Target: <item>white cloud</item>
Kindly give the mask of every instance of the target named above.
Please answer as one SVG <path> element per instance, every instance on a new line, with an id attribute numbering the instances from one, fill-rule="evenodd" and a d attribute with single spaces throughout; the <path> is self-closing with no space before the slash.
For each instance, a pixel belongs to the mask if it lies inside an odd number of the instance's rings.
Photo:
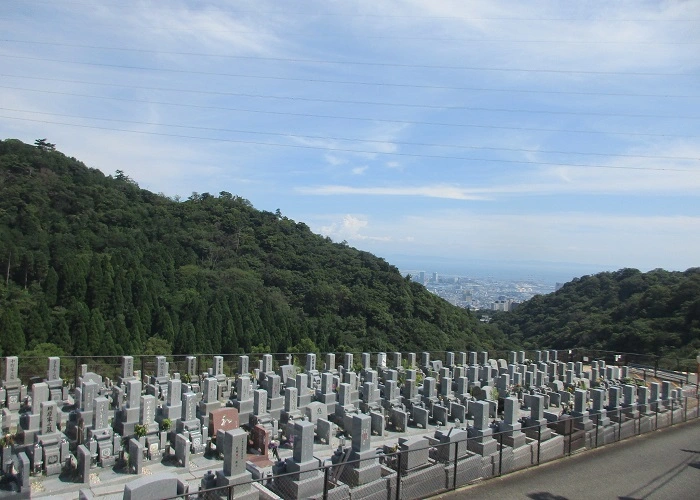
<path id="1" fill-rule="evenodd" d="M 700 217 L 674 216 L 619 216 L 600 213 L 564 213 L 553 215 L 524 215 L 518 214 L 484 215 L 462 211 L 443 211 L 430 214 L 401 217 L 391 220 L 376 221 L 371 227 L 363 226 L 364 247 L 379 254 L 400 253 L 392 242 L 411 242 L 411 252 L 415 255 L 443 256 L 452 258 L 521 261 L 577 262 L 624 267 L 682 269 L 698 265 L 696 248 L 700 248 Z M 674 245 L 673 253 L 668 250 L 671 241 L 683 241 L 684 245 Z M 371 239 L 379 234 L 387 240 Z"/>
<path id="2" fill-rule="evenodd" d="M 319 231 L 322 235 L 330 237 L 336 241 L 340 241 L 344 240 L 353 243 L 370 241 L 371 242 L 389 242 L 393 239 L 387 235 L 367 234 L 369 227 L 369 220 L 364 216 L 358 215 L 347 214 L 340 216 L 328 216 L 324 217 L 332 221 L 328 224 L 320 227 Z"/>
<path id="3" fill-rule="evenodd" d="M 361 175 L 365 173 L 368 169 L 369 167 L 366 165 L 362 166 L 359 166 L 352 169 L 352 173 L 355 175 Z"/>
<path id="4" fill-rule="evenodd" d="M 331 154 L 328 154 L 324 155 L 325 160 L 326 158 L 327 163 L 331 165 L 332 166 L 336 166 L 341 165 L 347 163 L 347 160 Z"/>
<path id="5" fill-rule="evenodd" d="M 672 43 L 688 40 L 682 36 L 687 31 L 692 31 L 692 22 L 682 22 L 700 17 L 700 5 L 696 2 L 630 2 L 606 3 L 604 10 L 591 4 L 589 9 L 582 8 L 576 3 L 534 1 L 530 2 L 485 0 L 465 2 L 460 0 L 408 0 L 403 12 L 413 14 L 403 19 L 389 18 L 377 27 L 395 33 L 397 28 L 406 33 L 412 32 L 416 35 L 450 37 L 469 40 L 470 43 L 454 44 L 450 53 L 461 47 L 472 61 L 479 60 L 493 67 L 509 65 L 535 69 L 555 68 L 561 70 L 621 71 L 687 68 L 698 67 L 699 63 L 693 45 L 683 46 Z M 395 13 L 392 2 L 366 2 L 364 7 L 389 15 Z M 530 78 L 523 74 L 499 73 L 501 77 L 516 79 Z M 420 51 L 420 44 L 407 44 L 407 50 Z M 575 78 L 578 76 L 561 74 L 561 78 Z M 648 44 L 640 51 L 638 43 Z M 426 33 L 426 26 L 434 30 Z M 435 53 L 437 61 L 441 54 Z"/>

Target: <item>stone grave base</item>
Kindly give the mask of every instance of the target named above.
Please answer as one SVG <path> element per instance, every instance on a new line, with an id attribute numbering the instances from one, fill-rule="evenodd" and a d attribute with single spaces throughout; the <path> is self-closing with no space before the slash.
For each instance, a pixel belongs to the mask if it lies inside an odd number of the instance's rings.
<path id="1" fill-rule="evenodd" d="M 513 470 L 517 470 L 529 467 L 536 462 L 537 443 L 529 439 L 526 445 L 513 449 Z"/>
<path id="2" fill-rule="evenodd" d="M 350 491 L 350 499 L 375 500 L 384 500 L 388 498 L 394 498 L 396 495 L 396 486 L 397 476 L 395 471 L 381 465 L 381 477 L 375 481 L 354 487 Z"/>
<path id="3" fill-rule="evenodd" d="M 328 493 L 327 498 L 330 500 L 345 500 L 352 497 L 348 485 L 338 481 L 338 484 L 329 484 L 328 489 Z M 323 492 L 321 489 L 321 492 L 315 495 L 308 497 L 313 500 L 319 500 L 323 499 Z"/>
<path id="4" fill-rule="evenodd" d="M 539 435 L 543 442 L 551 438 L 552 432 L 550 428 L 545 426 L 542 426 L 540 431 L 537 427 L 530 427 L 523 429 L 523 431 L 529 439 L 534 439 L 532 440 L 537 441 Z"/>
<path id="5" fill-rule="evenodd" d="M 670 412 L 666 411 L 658 411 L 658 421 L 656 416 L 652 417 L 655 423 L 655 429 L 666 427 L 670 425 Z"/>
<path id="6" fill-rule="evenodd" d="M 621 419 L 623 423 L 624 422 L 628 420 L 629 420 L 629 416 L 621 411 L 615 410 L 608 410 L 607 416 L 609 417 L 611 421 L 617 424 Z"/>
<path id="7" fill-rule="evenodd" d="M 495 462 L 494 466 L 496 475 L 499 473 L 499 465 L 500 467 L 500 474 L 506 474 L 512 472 L 514 469 L 515 464 L 514 457 L 514 449 L 507 446 L 503 446 L 502 454 L 500 453 L 495 456 Z"/>
<path id="8" fill-rule="evenodd" d="M 520 431 L 513 431 L 513 436 L 503 435 L 503 444 L 512 448 L 518 448 L 525 445 L 527 438 L 525 434 Z"/>
<path id="9" fill-rule="evenodd" d="M 435 464 L 419 471 L 409 473 L 401 477 L 401 493 L 403 498 L 422 498 L 443 490 L 445 487 L 445 470 L 444 466 L 440 464 Z"/>
<path id="10" fill-rule="evenodd" d="M 643 415 L 639 421 L 639 433 L 646 433 L 650 432 L 654 430 L 654 423 L 653 416 Z"/>
<path id="11" fill-rule="evenodd" d="M 482 442 L 478 442 L 478 440 L 474 439 L 469 439 L 467 442 L 467 447 L 469 451 L 476 453 L 483 456 L 487 456 L 491 454 L 498 449 L 498 442 L 490 436 L 483 438 Z"/>
<path id="12" fill-rule="evenodd" d="M 599 430 L 599 437 L 598 435 L 599 445 L 604 444 L 606 445 L 617 441 L 618 429 L 617 425 L 612 424 L 612 425 L 603 428 Z"/>
<path id="13" fill-rule="evenodd" d="M 251 483 L 245 483 L 251 480 L 251 474 L 248 472 L 234 476 L 224 476 L 222 471 L 217 471 L 216 478 L 217 487 L 228 486 L 233 486 L 234 498 L 248 500 L 259 500 L 259 493 L 258 489 L 254 488 Z M 229 493 L 225 489 L 219 492 L 225 497 Z"/>
<path id="14" fill-rule="evenodd" d="M 470 453 L 468 457 L 458 460 L 457 469 L 457 488 L 468 484 L 481 478 L 481 462 L 482 457 L 478 455 Z M 446 488 L 451 489 L 454 484 L 454 464 L 449 464 L 444 467 L 446 474 Z M 402 492 L 403 490 L 403 482 L 402 484 Z"/>
<path id="15" fill-rule="evenodd" d="M 290 476 L 281 477 L 276 480 L 273 487 L 275 492 L 285 499 L 290 500 L 294 500 L 304 498 L 321 498 L 323 490 L 323 474 L 319 472 L 308 477 L 297 481 L 289 479 Z"/>
<path id="16" fill-rule="evenodd" d="M 340 480 L 349 485 L 351 488 L 378 480 L 381 476 L 381 470 L 376 458 L 376 454 L 372 449 L 364 452 L 353 452 L 350 457 L 351 460 L 366 459 L 358 463 L 345 464 L 340 475 Z"/>
<path id="17" fill-rule="evenodd" d="M 240 488 L 234 488 L 234 493 L 233 497 L 237 500 L 259 500 L 261 496 L 261 492 L 258 488 L 254 488 L 252 484 L 249 490 L 244 492 L 244 491 L 239 492 L 238 489 Z M 223 490 L 218 498 L 223 499 L 228 498 L 226 490 Z M 211 496 L 211 492 L 207 494 Z M 242 486 L 240 489 L 243 490 Z M 206 498 L 211 498 L 210 496 Z"/>
<path id="18" fill-rule="evenodd" d="M 673 423 L 675 424 L 683 422 L 685 411 L 682 407 L 679 407 L 679 408 L 673 411 Z"/>
<path id="19" fill-rule="evenodd" d="M 488 479 L 494 476 L 495 472 L 494 471 L 494 464 L 493 459 L 491 455 L 486 456 L 482 457 L 481 464 L 481 478 Z"/>
<path id="20" fill-rule="evenodd" d="M 636 422 L 633 420 L 629 420 L 621 424 L 620 429 L 620 439 L 626 439 L 635 435 L 636 433 Z"/>
<path id="21" fill-rule="evenodd" d="M 560 458 L 564 455 L 564 437 L 553 433 L 550 439 L 541 443 L 540 450 L 540 463 L 542 463 Z"/>
<path id="22" fill-rule="evenodd" d="M 591 449 L 595 448 L 595 439 L 596 431 L 595 427 L 591 430 L 586 432 L 585 434 L 584 447 L 587 449 Z M 599 443 L 597 444 L 600 444 L 600 440 Z"/>
<path id="23" fill-rule="evenodd" d="M 586 443 L 587 432 L 583 430 L 576 430 L 567 436 L 563 436 L 565 441 L 564 445 L 567 452 L 570 450 L 572 452 L 580 450 L 585 447 Z"/>

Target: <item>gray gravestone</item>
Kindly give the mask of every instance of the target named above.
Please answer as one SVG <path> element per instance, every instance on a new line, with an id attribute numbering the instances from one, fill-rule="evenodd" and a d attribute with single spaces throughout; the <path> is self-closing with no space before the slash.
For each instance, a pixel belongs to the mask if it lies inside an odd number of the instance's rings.
<path id="1" fill-rule="evenodd" d="M 186 359 L 186 369 L 185 373 L 191 377 L 193 377 L 197 375 L 197 358 L 194 356 L 187 356 Z"/>
<path id="2" fill-rule="evenodd" d="M 304 463 L 313 460 L 314 424 L 308 421 L 303 420 L 294 422 L 294 431 L 295 437 L 293 445 L 293 460 L 297 463 Z M 368 420 L 371 417 L 367 416 Z"/>
<path id="3" fill-rule="evenodd" d="M 132 378 L 134 375 L 134 361 L 132 356 L 122 356 L 121 374 L 121 378 L 124 380 Z"/>
<path id="4" fill-rule="evenodd" d="M 352 449 L 357 452 L 363 452 L 369 450 L 371 445 L 370 439 L 371 431 L 371 416 L 364 414 L 353 415 L 352 422 Z"/>
<path id="5" fill-rule="evenodd" d="M 222 447 L 224 456 L 223 473 L 226 476 L 235 476 L 246 472 L 247 435 L 247 433 L 243 430 L 239 428 L 231 430 L 225 432 L 224 442 Z"/>
<path id="6" fill-rule="evenodd" d="M 306 359 L 306 370 L 307 372 L 311 372 L 316 370 L 316 354 L 312 353 L 308 353 Z"/>

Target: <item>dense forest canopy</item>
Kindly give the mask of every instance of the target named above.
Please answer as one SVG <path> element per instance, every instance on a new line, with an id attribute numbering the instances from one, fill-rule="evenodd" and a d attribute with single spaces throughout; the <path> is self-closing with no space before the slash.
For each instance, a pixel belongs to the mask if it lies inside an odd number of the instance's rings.
<path id="1" fill-rule="evenodd" d="M 246 199 L 222 190 L 218 195 L 193 193 L 187 200 L 179 201 L 143 190 L 120 170 L 110 177 L 58 152 L 54 145 L 43 139 L 31 146 L 15 140 L 0 141 L 0 355 L 106 355 L 133 354 L 346 351 L 526 349 L 583 347 L 628 352 L 694 356 L 700 348 L 700 267 L 683 272 L 622 270 L 577 278 L 555 293 L 530 299 L 512 313 L 496 313 L 489 325 L 432 294 L 378 257 L 312 233 L 307 226 L 276 213 L 256 210 Z"/>
<path id="2" fill-rule="evenodd" d="M 192 194 L 186 201 L 177 201 L 142 189 L 120 170 L 110 177 L 58 152 L 54 145 L 42 139 L 33 146 L 14 140 L 0 141 L 0 328 L 0 355 L 60 353 L 79 355 L 139 354 L 157 349 L 174 353 L 207 353 L 390 350 L 469 350 L 508 347 L 508 340 L 494 328 L 480 324 L 471 314 L 433 295 L 378 257 L 312 233 L 305 224 L 288 219 L 281 214 L 255 210 L 247 200 L 228 192 Z"/>
<path id="3" fill-rule="evenodd" d="M 523 304 L 515 312 L 495 315 L 492 324 L 510 337 L 511 341 L 526 348 L 546 347 L 560 349 L 583 347 L 613 351 L 662 355 L 671 354 L 681 357 L 694 358 L 700 349 L 700 268 L 693 268 L 683 272 L 671 272 L 659 269 L 644 273 L 634 269 L 624 269 L 614 272 L 606 272 L 573 280 L 556 292 L 545 296 L 537 296 Z"/>

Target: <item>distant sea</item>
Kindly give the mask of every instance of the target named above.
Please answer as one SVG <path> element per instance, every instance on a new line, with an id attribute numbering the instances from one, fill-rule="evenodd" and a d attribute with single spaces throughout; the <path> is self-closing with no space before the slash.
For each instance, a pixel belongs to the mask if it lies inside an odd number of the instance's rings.
<path id="1" fill-rule="evenodd" d="M 613 271 L 620 268 L 612 266 L 597 266 L 588 264 L 539 262 L 527 261 L 508 261 L 472 260 L 468 259 L 458 260 L 434 257 L 423 257 L 400 255 L 384 257 L 388 262 L 401 270 L 413 274 L 424 270 L 429 277 L 433 272 L 444 275 L 459 276 L 478 278 L 488 278 L 511 281 L 528 280 L 552 284 L 568 282 L 575 278 L 607 271 Z"/>

